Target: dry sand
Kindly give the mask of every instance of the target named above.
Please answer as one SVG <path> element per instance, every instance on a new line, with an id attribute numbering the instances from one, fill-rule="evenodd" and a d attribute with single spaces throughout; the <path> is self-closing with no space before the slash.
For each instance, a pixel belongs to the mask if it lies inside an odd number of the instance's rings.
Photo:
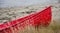
<path id="1" fill-rule="evenodd" d="M 23 7 L 17 7 L 5 8 L 0 8 L 0 23 L 3 22 L 7 21 L 11 21 L 25 16 L 38 11 L 41 10 L 42 10 L 48 6 L 49 5 L 29 5 L 31 6 Z M 60 4 L 51 4 L 52 6 L 52 20 L 58 20 L 56 21 L 60 20 Z"/>
<path id="2" fill-rule="evenodd" d="M 6 8 L 0 9 L 0 22 L 2 23 L 7 21 L 11 21 L 17 19 L 28 15 L 32 13 L 36 12 L 45 8 L 46 7 L 48 6 L 44 6 L 36 5 L 35 6 L 33 5 L 29 6 L 20 8 L 19 7 L 15 8 Z"/>

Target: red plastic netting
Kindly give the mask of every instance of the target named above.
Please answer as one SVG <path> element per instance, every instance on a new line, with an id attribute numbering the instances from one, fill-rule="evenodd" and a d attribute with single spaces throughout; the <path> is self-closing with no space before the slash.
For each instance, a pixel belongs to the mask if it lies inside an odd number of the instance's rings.
<path id="1" fill-rule="evenodd" d="M 14 33 L 18 33 L 18 31 L 24 29 L 24 27 L 28 25 L 36 27 L 37 26 L 43 25 L 44 26 L 48 26 L 50 23 L 52 15 L 51 12 L 51 6 L 49 6 L 49 7 L 45 9 L 40 12 L 35 13 L 30 15 L 16 20 L 10 22 L 4 23 L 6 24 L 1 24 L 0 27 L 0 33 Z M 13 31 L 14 31 L 15 32 L 13 32 Z"/>

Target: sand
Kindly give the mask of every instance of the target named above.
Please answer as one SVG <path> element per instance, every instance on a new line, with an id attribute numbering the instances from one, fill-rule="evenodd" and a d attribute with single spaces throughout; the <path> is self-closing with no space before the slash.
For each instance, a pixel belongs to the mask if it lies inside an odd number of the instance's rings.
<path id="1" fill-rule="evenodd" d="M 58 3 L 59 4 L 55 3 L 55 4 L 51 4 L 39 5 L 40 4 L 36 5 L 33 5 L 21 7 L 17 7 L 5 8 L 0 8 L 0 23 L 2 23 L 14 20 L 28 15 L 32 13 L 39 12 L 37 11 L 42 10 L 50 5 L 52 6 L 52 20 L 56 20 L 58 23 L 60 19 L 60 4 Z"/>

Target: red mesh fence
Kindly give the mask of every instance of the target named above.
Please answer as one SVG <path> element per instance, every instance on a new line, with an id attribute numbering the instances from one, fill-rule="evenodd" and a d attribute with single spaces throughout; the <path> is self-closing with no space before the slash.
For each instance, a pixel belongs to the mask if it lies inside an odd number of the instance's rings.
<path id="1" fill-rule="evenodd" d="M 51 6 L 49 6 L 49 7 L 45 9 L 40 12 L 35 13 L 30 15 L 16 20 L 10 22 L 4 23 L 6 24 L 1 24 L 0 27 L 0 33 L 18 33 L 19 30 L 23 30 L 25 26 L 28 26 L 29 25 L 34 27 L 42 25 L 43 26 L 48 26 L 50 23 L 52 14 L 51 13 Z"/>

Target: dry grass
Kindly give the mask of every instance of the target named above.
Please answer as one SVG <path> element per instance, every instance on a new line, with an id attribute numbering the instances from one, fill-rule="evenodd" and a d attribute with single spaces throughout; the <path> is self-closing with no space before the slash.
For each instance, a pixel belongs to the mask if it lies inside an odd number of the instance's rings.
<path id="1" fill-rule="evenodd" d="M 60 25 L 55 25 L 57 24 L 53 23 L 47 27 L 41 27 L 35 28 L 31 26 L 29 26 L 25 27 L 25 29 L 18 32 L 23 33 L 60 33 Z"/>

